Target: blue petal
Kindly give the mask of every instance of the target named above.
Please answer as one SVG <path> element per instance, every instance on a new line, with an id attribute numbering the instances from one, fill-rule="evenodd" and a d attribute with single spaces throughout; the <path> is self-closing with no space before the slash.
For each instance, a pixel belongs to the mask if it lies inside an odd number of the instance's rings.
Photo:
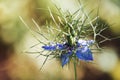
<path id="1" fill-rule="evenodd" d="M 69 62 L 69 56 L 72 55 L 72 51 L 71 51 L 66 54 L 61 54 L 61 57 L 62 67 Z"/>
<path id="2" fill-rule="evenodd" d="M 81 48 L 76 51 L 76 55 L 80 60 L 91 61 L 93 60 L 93 58 L 91 50 L 86 46 L 86 47 Z"/>
<path id="3" fill-rule="evenodd" d="M 62 67 L 66 64 L 68 63 L 69 59 L 69 57 L 65 54 L 63 54 L 61 55 Z"/>
<path id="4" fill-rule="evenodd" d="M 94 40 L 78 40 L 77 45 L 78 47 L 83 46 L 88 46 L 93 44 L 94 42 Z"/>
<path id="5" fill-rule="evenodd" d="M 58 49 L 62 50 L 65 49 L 65 48 L 64 44 L 57 44 Z"/>
<path id="6" fill-rule="evenodd" d="M 70 49 L 67 54 L 69 55 L 67 56 L 71 56 L 72 55 L 72 51 Z"/>
<path id="7" fill-rule="evenodd" d="M 80 40 L 82 39 L 78 40 L 78 43 L 76 43 L 80 46 L 87 46 L 87 41 L 85 40 Z"/>
<path id="8" fill-rule="evenodd" d="M 56 50 L 56 46 L 50 45 L 45 45 L 47 46 L 42 46 L 42 48 L 44 48 L 46 50 Z"/>

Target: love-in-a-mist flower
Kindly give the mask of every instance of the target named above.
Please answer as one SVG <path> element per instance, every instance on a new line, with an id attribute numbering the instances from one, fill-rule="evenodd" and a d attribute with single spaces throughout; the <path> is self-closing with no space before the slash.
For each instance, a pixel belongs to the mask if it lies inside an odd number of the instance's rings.
<path id="1" fill-rule="evenodd" d="M 73 56 L 78 58 L 80 60 L 88 61 L 92 61 L 93 60 L 93 56 L 91 51 L 89 47 L 95 42 L 92 40 L 80 40 L 76 41 L 76 44 L 72 45 L 70 45 L 66 42 L 62 43 L 58 43 L 54 44 L 56 43 L 53 44 L 53 43 L 49 45 L 45 45 L 41 47 L 45 49 L 43 50 L 53 51 L 57 51 L 61 52 L 60 58 L 61 60 L 62 66 L 63 66 L 69 62 L 70 61 L 70 57 L 74 57 Z"/>

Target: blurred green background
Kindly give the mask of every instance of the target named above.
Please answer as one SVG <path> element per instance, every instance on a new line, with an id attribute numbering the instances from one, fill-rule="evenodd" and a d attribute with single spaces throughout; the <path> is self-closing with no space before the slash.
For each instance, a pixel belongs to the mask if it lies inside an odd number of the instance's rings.
<path id="1" fill-rule="evenodd" d="M 33 18 L 42 30 L 44 33 L 46 28 L 45 24 L 47 19 L 49 22 L 52 20 L 48 11 L 47 10 L 49 6 L 53 12 L 56 12 L 56 9 L 54 5 L 55 4 L 59 7 L 63 9 L 64 11 L 68 10 L 72 13 L 78 9 L 78 4 L 77 0 L 0 0 L 0 80 L 73 80 L 74 78 L 73 66 L 70 62 L 70 66 L 66 66 L 62 68 L 59 61 L 55 60 L 55 59 L 47 61 L 42 70 L 42 71 L 39 70 L 45 58 L 40 56 L 41 57 L 36 58 L 37 54 L 27 54 L 23 52 L 27 50 L 30 51 L 36 51 L 40 50 L 40 45 L 37 46 L 32 49 L 29 47 L 37 43 L 37 41 L 32 35 L 29 30 L 23 23 L 20 19 L 19 16 L 21 16 L 25 22 L 30 28 L 35 29 L 36 29 L 36 26 L 32 20 Z M 107 47 L 106 48 L 103 53 L 95 53 L 94 56 L 95 59 L 93 63 L 87 63 L 81 62 L 77 67 L 78 76 L 78 80 L 119 80 L 120 78 L 120 40 L 119 38 L 111 41 L 106 42 L 100 45 L 103 47 Z M 94 9 L 93 13 L 90 16 L 92 17 L 96 15 L 99 5 L 99 16 L 104 22 L 110 26 L 111 27 L 102 34 L 105 35 L 109 37 L 113 37 L 120 36 L 120 0 L 81 0 L 82 4 L 86 6 L 84 8 L 86 12 L 89 12 Z M 39 39 L 44 40 L 41 36 Z M 44 35 L 48 35 L 47 33 Z"/>

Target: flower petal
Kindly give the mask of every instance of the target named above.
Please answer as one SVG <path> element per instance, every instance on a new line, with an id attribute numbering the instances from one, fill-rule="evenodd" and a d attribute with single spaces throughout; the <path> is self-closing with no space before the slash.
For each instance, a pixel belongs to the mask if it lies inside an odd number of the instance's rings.
<path id="1" fill-rule="evenodd" d="M 57 48 L 61 50 L 65 49 L 65 48 L 64 44 L 57 44 Z"/>
<path id="2" fill-rule="evenodd" d="M 66 64 L 68 63 L 69 59 L 70 58 L 66 55 L 68 54 L 63 54 L 61 55 L 62 67 Z"/>
<path id="3" fill-rule="evenodd" d="M 56 46 L 54 45 L 46 45 L 41 47 L 44 48 L 46 50 L 56 50 Z"/>
<path id="4" fill-rule="evenodd" d="M 89 46 L 93 44 L 94 42 L 94 40 L 78 40 L 77 45 L 78 47 L 83 46 Z"/>
<path id="5" fill-rule="evenodd" d="M 76 43 L 80 46 L 87 46 L 87 41 L 85 40 L 80 40 L 82 39 L 78 40 L 78 43 Z"/>
<path id="6" fill-rule="evenodd" d="M 93 60 L 93 58 L 91 50 L 86 46 L 86 47 L 81 48 L 76 51 L 76 55 L 80 60 L 91 61 Z"/>
<path id="7" fill-rule="evenodd" d="M 66 54 L 61 54 L 61 57 L 62 67 L 69 62 L 69 58 L 72 54 L 72 51 L 70 51 Z"/>

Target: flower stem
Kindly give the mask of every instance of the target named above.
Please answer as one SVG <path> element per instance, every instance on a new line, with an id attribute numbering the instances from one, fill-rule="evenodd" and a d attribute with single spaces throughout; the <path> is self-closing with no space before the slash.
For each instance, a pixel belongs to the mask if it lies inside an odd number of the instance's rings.
<path id="1" fill-rule="evenodd" d="M 77 80 L 77 72 L 76 63 L 76 59 L 74 62 L 74 70 L 75 80 Z"/>

